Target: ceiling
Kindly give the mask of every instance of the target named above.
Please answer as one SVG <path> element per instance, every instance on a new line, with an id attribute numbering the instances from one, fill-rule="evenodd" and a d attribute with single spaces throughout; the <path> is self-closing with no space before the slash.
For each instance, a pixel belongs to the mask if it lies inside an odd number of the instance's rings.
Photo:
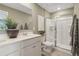
<path id="1" fill-rule="evenodd" d="M 51 13 L 61 10 L 73 7 L 73 4 L 71 3 L 36 3 L 46 10 Z M 16 9 L 25 13 L 32 14 L 32 5 L 31 7 L 30 3 L 2 3 L 3 5 Z"/>
<path id="2" fill-rule="evenodd" d="M 61 10 L 73 7 L 73 4 L 71 3 L 39 3 L 37 4 L 41 6 L 40 7 L 44 8 L 46 10 L 51 13 Z"/>
<path id="3" fill-rule="evenodd" d="M 29 3 L 28 4 L 20 3 L 3 3 L 1 4 L 9 7 L 20 11 L 28 14 L 32 14 L 32 10 Z"/>

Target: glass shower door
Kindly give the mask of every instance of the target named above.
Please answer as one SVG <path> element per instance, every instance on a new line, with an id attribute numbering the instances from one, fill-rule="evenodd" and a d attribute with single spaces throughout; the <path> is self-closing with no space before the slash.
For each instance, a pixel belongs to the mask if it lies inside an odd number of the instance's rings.
<path id="1" fill-rule="evenodd" d="M 61 48 L 68 49 L 66 50 L 71 50 L 70 41 L 71 43 L 70 30 L 72 22 L 72 18 L 71 17 L 69 18 L 58 19 L 56 23 L 57 25 L 57 41 L 56 39 L 57 43 L 57 46 Z"/>

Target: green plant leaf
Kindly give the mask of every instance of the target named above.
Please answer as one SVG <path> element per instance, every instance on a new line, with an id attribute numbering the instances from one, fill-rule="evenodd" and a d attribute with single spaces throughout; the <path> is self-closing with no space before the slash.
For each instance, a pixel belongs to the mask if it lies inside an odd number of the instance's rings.
<path id="1" fill-rule="evenodd" d="M 6 21 L 6 25 L 8 29 L 16 29 L 17 25 L 18 24 L 11 19 L 12 18 L 7 17 Z"/>

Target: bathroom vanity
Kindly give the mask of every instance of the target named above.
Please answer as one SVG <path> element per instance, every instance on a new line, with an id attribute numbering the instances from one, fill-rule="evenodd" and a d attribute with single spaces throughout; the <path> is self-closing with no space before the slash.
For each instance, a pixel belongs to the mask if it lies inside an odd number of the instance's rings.
<path id="1" fill-rule="evenodd" d="M 23 35 L 19 36 L 20 37 L 14 38 L 12 39 L 8 38 L 5 40 L 0 42 L 0 56 L 40 56 L 41 54 L 41 35 L 36 34 L 33 34 L 29 35 L 25 35 L 27 36 Z"/>

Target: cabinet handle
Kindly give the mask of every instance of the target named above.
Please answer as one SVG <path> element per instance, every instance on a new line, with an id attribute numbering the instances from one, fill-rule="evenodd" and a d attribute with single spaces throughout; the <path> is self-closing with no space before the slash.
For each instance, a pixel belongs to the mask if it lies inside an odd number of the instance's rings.
<path id="1" fill-rule="evenodd" d="M 31 47 L 33 48 L 37 47 L 35 46 Z"/>

